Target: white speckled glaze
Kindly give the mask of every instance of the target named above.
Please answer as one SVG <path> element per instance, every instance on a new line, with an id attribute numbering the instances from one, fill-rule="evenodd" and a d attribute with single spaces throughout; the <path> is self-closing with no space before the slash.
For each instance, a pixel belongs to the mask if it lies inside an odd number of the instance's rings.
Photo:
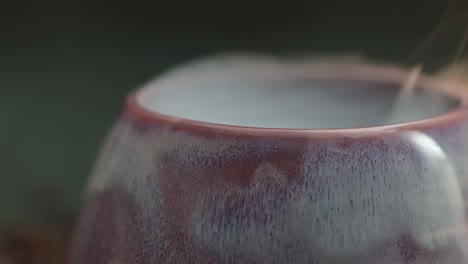
<path id="1" fill-rule="evenodd" d="M 71 264 L 204 263 L 385 264 L 468 263 L 465 196 L 467 198 L 468 116 L 465 93 L 423 76 L 418 84 L 419 97 L 403 116 L 391 120 L 412 121 L 384 126 L 388 99 L 379 97 L 397 90 L 405 80 L 406 71 L 393 68 L 350 64 L 276 62 L 265 59 L 255 62 L 233 61 L 221 68 L 200 63 L 170 73 L 129 96 L 123 114 L 114 126 L 91 178 L 81 218 L 75 233 Z M 225 89 L 236 89 L 236 84 L 255 88 L 239 90 L 244 100 L 223 98 L 216 87 L 202 84 L 220 85 L 225 80 Z M 281 80 L 283 89 L 292 89 L 293 96 L 283 92 L 270 94 L 269 85 L 272 79 Z M 361 96 L 344 98 L 341 93 L 333 99 L 333 93 L 327 93 L 338 85 L 350 95 Z M 308 82 L 315 84 L 313 93 L 304 88 Z M 316 105 L 310 106 L 301 98 L 313 99 Z M 366 97 L 363 91 L 382 90 Z M 281 105 L 282 99 L 289 100 L 288 105 Z M 302 89 L 293 89 L 298 82 Z M 224 110 L 209 114 L 224 106 Z"/>

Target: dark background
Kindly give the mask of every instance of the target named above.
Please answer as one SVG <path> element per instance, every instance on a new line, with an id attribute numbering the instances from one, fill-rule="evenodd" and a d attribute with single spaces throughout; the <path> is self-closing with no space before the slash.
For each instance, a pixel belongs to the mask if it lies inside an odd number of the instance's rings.
<path id="1" fill-rule="evenodd" d="M 427 49 L 420 50 L 423 40 L 434 28 L 449 6 L 447 0 L 341 1 L 181 1 L 94 1 L 90 0 L 56 1 L 27 0 L 7 2 L 0 0 L 0 223 L 43 220 L 50 207 L 64 207 L 73 210 L 79 206 L 80 196 L 99 147 L 109 127 L 117 116 L 124 98 L 128 92 L 161 71 L 184 61 L 222 51 L 252 51 L 275 54 L 294 53 L 328 54 L 358 52 L 375 59 L 410 64 L 423 61 L 431 65 L 441 64 L 453 52 L 454 37 L 460 37 L 450 24 Z M 415 50 L 422 51 L 416 58 L 409 55 Z"/>

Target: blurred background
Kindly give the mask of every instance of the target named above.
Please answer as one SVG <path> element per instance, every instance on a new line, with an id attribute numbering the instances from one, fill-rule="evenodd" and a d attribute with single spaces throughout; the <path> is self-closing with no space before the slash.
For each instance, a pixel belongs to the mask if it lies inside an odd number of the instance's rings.
<path id="1" fill-rule="evenodd" d="M 72 222 L 77 211 L 88 174 L 107 131 L 119 112 L 124 98 L 128 92 L 163 71 L 185 61 L 223 51 L 250 51 L 274 54 L 306 53 L 311 54 L 360 54 L 377 60 L 408 64 L 424 62 L 434 68 L 448 61 L 460 39 L 459 26 L 448 25 L 429 46 L 422 49 L 424 40 L 436 26 L 448 9 L 449 2 L 445 0 L 337 1 L 339 0 L 307 1 L 246 1 L 135 1 L 53 0 L 35 1 L 31 0 L 15 1 L 1 0 L 0 5 L 0 229 L 10 233 L 23 225 L 47 225 L 53 222 Z M 422 51 L 415 57 L 410 55 L 415 51 Z M 455 25 L 464 25 L 459 20 Z"/>

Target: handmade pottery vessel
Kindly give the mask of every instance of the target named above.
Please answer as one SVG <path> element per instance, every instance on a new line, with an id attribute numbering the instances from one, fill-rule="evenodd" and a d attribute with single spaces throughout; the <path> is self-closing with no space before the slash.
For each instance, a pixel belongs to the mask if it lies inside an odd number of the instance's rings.
<path id="1" fill-rule="evenodd" d="M 425 76 L 420 77 L 409 104 L 392 109 L 400 89 L 408 77 L 408 72 L 398 68 L 346 63 L 276 61 L 259 59 L 255 61 L 231 60 L 226 63 L 197 63 L 170 72 L 132 93 L 127 99 L 123 112 L 113 128 L 92 175 L 72 248 L 71 264 L 201 263 L 306 263 L 323 264 L 468 263 L 468 243 L 465 199 L 468 195 L 468 121 L 467 94 L 464 90 Z"/>

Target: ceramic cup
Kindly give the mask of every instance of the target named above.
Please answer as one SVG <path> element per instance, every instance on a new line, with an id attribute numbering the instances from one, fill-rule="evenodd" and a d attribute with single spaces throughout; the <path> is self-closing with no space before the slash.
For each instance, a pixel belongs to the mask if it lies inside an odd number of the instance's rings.
<path id="1" fill-rule="evenodd" d="M 229 60 L 229 62 L 197 63 L 167 73 L 129 95 L 122 113 L 112 130 L 92 175 L 72 248 L 71 264 L 208 263 L 265 263 L 323 264 L 468 263 L 468 241 L 464 200 L 467 195 L 468 120 L 467 95 L 463 90 L 426 76 L 421 76 L 407 104 L 394 107 L 399 91 L 408 78 L 408 71 L 393 67 L 348 63 L 261 60 L 255 61 Z"/>

